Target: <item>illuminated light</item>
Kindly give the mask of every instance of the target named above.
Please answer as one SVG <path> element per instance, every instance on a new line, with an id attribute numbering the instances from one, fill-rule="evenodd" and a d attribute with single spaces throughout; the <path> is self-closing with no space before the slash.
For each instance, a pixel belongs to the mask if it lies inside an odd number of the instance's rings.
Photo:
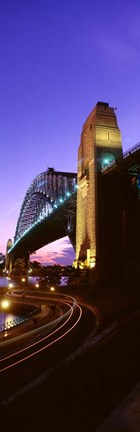
<path id="1" fill-rule="evenodd" d="M 70 196 L 70 192 L 67 192 L 66 195 L 68 198 Z"/>
<path id="2" fill-rule="evenodd" d="M 90 264 L 90 268 L 94 268 L 95 266 L 95 262 L 91 262 Z"/>
<path id="3" fill-rule="evenodd" d="M 22 278 L 22 282 L 25 282 L 26 279 L 24 278 Z"/>
<path id="4" fill-rule="evenodd" d="M 90 268 L 94 268 L 96 264 L 96 258 L 94 257 L 90 257 L 90 261 L 89 266 Z"/>
<path id="5" fill-rule="evenodd" d="M 50 289 L 52 292 L 56 290 L 54 289 L 56 288 L 52 287 Z"/>
<path id="6" fill-rule="evenodd" d="M 39 288 L 39 283 L 36 283 L 35 286 L 37 288 Z"/>
<path id="7" fill-rule="evenodd" d="M 103 154 L 102 161 L 102 168 L 106 168 L 111 165 L 115 163 L 115 158 L 113 154 L 114 153 L 109 152 L 105 152 L 105 154 Z"/>
<path id="8" fill-rule="evenodd" d="M 1 303 L 3 309 L 7 309 L 9 307 L 10 303 L 9 301 L 5 299 L 5 301 L 4 299 Z"/>
<path id="9" fill-rule="evenodd" d="M 61 197 L 59 201 L 61 203 L 63 203 L 63 199 Z"/>
<path id="10" fill-rule="evenodd" d="M 79 187 L 76 183 L 75 188 L 76 189 L 80 188 Z"/>
<path id="11" fill-rule="evenodd" d="M 14 287 L 13 286 L 13 283 L 11 283 L 7 286 L 10 288 Z"/>
<path id="12" fill-rule="evenodd" d="M 78 268 L 78 260 L 75 259 L 73 262 L 72 267 L 76 269 Z"/>
<path id="13" fill-rule="evenodd" d="M 5 333 L 6 328 L 5 321 L 5 310 L 8 309 L 8 308 L 10 304 L 10 302 L 6 299 L 4 299 L 1 303 L 1 305 L 4 310 L 4 323 L 3 324 L 4 328 L 3 331 L 4 329 L 3 337 L 7 336 L 7 333 Z"/>
<path id="14" fill-rule="evenodd" d="M 30 268 L 28 271 L 29 274 L 32 273 L 32 269 Z"/>

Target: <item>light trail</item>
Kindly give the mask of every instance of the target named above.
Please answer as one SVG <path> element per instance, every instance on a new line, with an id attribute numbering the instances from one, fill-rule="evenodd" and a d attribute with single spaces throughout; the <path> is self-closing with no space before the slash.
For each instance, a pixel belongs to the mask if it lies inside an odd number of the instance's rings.
<path id="1" fill-rule="evenodd" d="M 41 333 L 43 337 L 43 333 L 45 336 L 48 332 L 50 336 L 50 333 L 49 332 L 62 320 L 63 316 L 60 317 L 52 321 L 51 323 L 45 324 L 44 325 L 30 331 L 22 334 L 22 337 L 26 337 L 29 333 L 30 341 L 30 347 L 32 342 L 33 344 L 33 341 L 37 340 L 39 344 L 40 330 L 41 328 Z M 4 358 L 4 353 L 2 356 L 1 354 L 0 363 L 9 357 L 16 354 L 16 352 L 14 348 L 12 351 L 11 349 L 9 356 L 5 357 Z M 19 336 L 17 336 L 12 339 L 12 342 L 16 340 L 20 340 L 21 339 L 21 335 Z M 28 347 L 29 345 L 29 340 L 27 343 L 27 341 L 20 346 L 24 347 Z M 30 335 L 31 335 L 36 332 L 38 332 L 35 336 L 31 338 Z M 21 348 L 20 351 L 21 353 Z"/>
<path id="2" fill-rule="evenodd" d="M 80 321 L 82 314 L 82 309 L 77 303 L 73 297 L 69 296 L 63 295 L 63 297 L 66 297 L 72 300 L 70 300 L 73 304 L 73 306 L 66 302 L 61 302 L 64 304 L 70 307 L 70 310 L 69 315 L 65 322 L 60 326 L 48 335 L 45 336 L 37 341 L 33 343 L 28 346 L 21 349 L 0 360 L 2 362 L 25 351 L 30 349 L 36 345 L 44 341 L 56 333 L 64 327 L 68 323 L 72 316 L 74 312 L 74 309 L 77 308 L 79 309 L 79 315 L 77 319 L 73 325 L 66 331 L 64 333 L 53 340 L 46 345 L 30 354 L 21 359 L 16 361 L 16 362 L 9 364 L 11 365 L 6 366 L 0 370 L 0 372 L 3 372 L 17 365 L 22 362 L 23 362 L 32 357 L 36 355 L 42 351 L 46 349 L 63 338 L 70 332 L 71 332 L 78 323 Z M 68 314 L 68 313 L 69 312 L 65 313 Z"/>
<path id="3" fill-rule="evenodd" d="M 52 335 L 60 330 L 63 326 L 67 324 L 67 323 L 70 319 L 73 313 L 73 309 L 70 305 L 70 311 L 71 310 L 70 314 L 66 321 L 59 327 L 52 332 L 42 338 L 39 339 L 39 340 L 29 344 L 28 346 L 14 352 L 7 356 L 0 359 L 0 362 L 2 362 L 16 355 L 21 353 L 22 352 L 26 351 L 26 350 L 31 348 L 36 345 L 42 342 L 47 339 L 47 338 L 52 336 Z M 64 301 L 64 304 L 67 304 L 69 307 L 69 304 L 65 303 Z M 66 314 L 67 315 L 68 311 Z M 1 373 L 1 369 L 0 371 Z"/>
<path id="4" fill-rule="evenodd" d="M 44 332 L 45 334 L 45 335 L 44 339 L 51 336 L 52 335 L 56 332 L 62 327 L 67 324 L 67 321 L 71 318 L 72 314 L 72 312 L 70 316 L 63 324 L 54 331 L 47 336 L 46 335 L 46 327 L 48 331 L 58 324 L 57 323 L 63 319 L 68 315 L 69 311 L 68 311 L 60 317 L 50 323 L 48 323 L 42 326 L 35 330 L 31 330 L 28 334 L 30 334 L 42 328 L 45 330 L 42 332 L 42 336 Z M 36 338 L 37 340 L 37 341 L 31 344 L 31 339 L 30 340 L 30 346 L 28 342 L 24 343 L 26 344 L 21 345 L 25 347 L 17 351 L 13 350 L 9 355 L 10 356 L 3 357 L 5 356 L 1 356 L 0 361 L 0 363 L 5 360 L 21 352 L 42 341 L 43 341 L 43 337 L 42 339 L 38 339 L 37 338 L 39 338 L 39 334 L 37 334 L 32 340 L 35 340 Z M 57 293 L 58 296 L 65 297 L 71 304 L 71 301 L 73 305 L 73 309 L 68 303 L 67 303 L 63 301 L 62 303 L 67 305 L 67 306 L 71 308 L 71 312 L 73 310 L 77 304 L 77 302 L 75 298 L 74 297 L 59 293 Z M 56 301 L 56 298 L 54 298 L 54 293 L 51 297 L 49 292 L 49 297 L 46 296 L 44 297 L 39 297 L 41 301 L 47 298 L 47 300 L 51 300 Z M 14 338 L 13 339 L 14 341 L 21 338 L 21 335 Z M 25 335 L 28 333 L 24 333 L 23 336 L 27 336 Z M 33 298 L 32 296 L 29 298 Z"/>

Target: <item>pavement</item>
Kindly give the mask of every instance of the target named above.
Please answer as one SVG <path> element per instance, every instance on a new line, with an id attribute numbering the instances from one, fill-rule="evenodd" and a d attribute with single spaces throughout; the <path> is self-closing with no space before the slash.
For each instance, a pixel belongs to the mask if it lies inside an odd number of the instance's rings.
<path id="1" fill-rule="evenodd" d="M 117 408 L 113 411 L 109 417 L 97 428 L 95 432 L 140 432 L 140 382 L 138 382 L 136 386 Z"/>

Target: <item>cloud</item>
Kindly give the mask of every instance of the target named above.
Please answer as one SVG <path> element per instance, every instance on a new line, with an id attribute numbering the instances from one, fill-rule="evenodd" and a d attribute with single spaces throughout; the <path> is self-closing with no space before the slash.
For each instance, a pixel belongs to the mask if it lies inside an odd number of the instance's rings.
<path id="1" fill-rule="evenodd" d="M 71 265 L 75 257 L 75 253 L 73 248 L 68 238 L 66 237 L 50 244 L 36 252 L 36 254 L 31 255 L 30 259 L 32 260 L 30 261 L 38 261 L 43 265 L 53 265 L 57 264 L 62 265 Z"/>

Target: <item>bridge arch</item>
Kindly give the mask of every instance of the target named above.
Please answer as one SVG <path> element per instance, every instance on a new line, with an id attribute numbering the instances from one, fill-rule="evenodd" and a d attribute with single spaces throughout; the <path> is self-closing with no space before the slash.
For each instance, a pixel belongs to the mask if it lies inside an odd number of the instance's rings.
<path id="1" fill-rule="evenodd" d="M 18 220 L 14 239 L 14 243 L 28 230 L 35 224 L 40 220 L 44 218 L 60 205 L 64 201 L 70 197 L 75 192 L 77 184 L 77 177 L 76 173 L 66 173 L 55 171 L 54 168 L 48 168 L 46 171 L 38 175 L 32 182 L 27 191 L 21 208 L 20 213 Z"/>
<path id="2" fill-rule="evenodd" d="M 13 264 L 19 258 L 25 258 L 26 268 L 28 265 L 29 255 L 47 244 L 65 236 L 68 235 L 73 246 L 75 249 L 75 232 L 76 228 L 75 224 L 76 216 L 76 202 L 77 180 L 77 174 L 57 171 L 52 168 L 48 168 L 47 171 L 40 174 L 33 180 L 26 193 L 22 204 L 17 224 L 14 238 L 14 242 L 8 252 L 9 256 L 11 256 Z"/>

